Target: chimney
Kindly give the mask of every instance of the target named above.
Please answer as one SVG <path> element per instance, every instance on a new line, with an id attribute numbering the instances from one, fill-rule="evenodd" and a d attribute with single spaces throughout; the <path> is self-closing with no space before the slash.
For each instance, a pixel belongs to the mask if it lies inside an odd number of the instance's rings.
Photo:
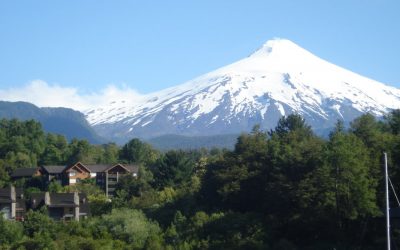
<path id="1" fill-rule="evenodd" d="M 49 192 L 45 192 L 45 205 L 48 206 L 51 204 L 50 195 L 50 193 Z"/>
<path id="2" fill-rule="evenodd" d="M 76 221 L 80 221 L 79 220 L 80 209 L 79 204 L 80 206 L 79 201 L 79 196 L 78 192 L 74 192 L 74 206 L 75 204 L 74 213 L 74 217 Z"/>
<path id="3" fill-rule="evenodd" d="M 16 217 L 16 193 L 15 186 L 10 186 L 10 190 L 11 206 L 11 219 L 15 219 Z"/>
<path id="4" fill-rule="evenodd" d="M 78 192 L 75 191 L 74 194 L 74 205 L 78 205 L 79 207 L 79 196 Z"/>
<path id="5" fill-rule="evenodd" d="M 15 186 L 10 186 L 10 197 L 12 201 L 12 202 L 16 202 L 16 193 Z"/>

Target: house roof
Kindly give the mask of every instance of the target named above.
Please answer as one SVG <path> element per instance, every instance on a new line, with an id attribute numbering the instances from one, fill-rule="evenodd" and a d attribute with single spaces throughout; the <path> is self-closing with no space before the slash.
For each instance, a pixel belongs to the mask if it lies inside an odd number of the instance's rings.
<path id="1" fill-rule="evenodd" d="M 43 169 L 49 174 L 58 174 L 62 173 L 62 171 L 67 167 L 65 166 L 42 166 L 42 170 Z"/>
<path id="2" fill-rule="evenodd" d="M 76 206 L 74 202 L 74 193 L 50 193 L 50 207 L 74 207 Z"/>
<path id="3" fill-rule="evenodd" d="M 11 196 L 11 187 L 7 187 L 5 188 L 0 188 L 0 203 L 11 203 L 13 200 Z M 16 195 L 16 199 L 18 202 L 18 200 L 23 198 L 23 190 L 20 188 L 15 188 Z"/>
<path id="4" fill-rule="evenodd" d="M 112 167 L 113 165 L 97 164 L 95 165 L 84 165 L 91 171 L 89 172 L 96 173 L 103 172 L 108 169 Z"/>
<path id="5" fill-rule="evenodd" d="M 61 207 L 77 207 L 77 206 L 74 202 L 74 193 L 49 193 L 50 202 L 49 207 L 54 207 L 52 208 Z M 38 208 L 44 205 L 45 205 L 45 193 L 35 193 L 31 195 L 31 208 L 34 209 Z M 88 200 L 86 195 L 82 193 L 79 193 L 79 201 L 80 213 L 84 213 L 88 214 L 90 210 Z"/>
<path id="6" fill-rule="evenodd" d="M 65 168 L 64 170 L 65 172 L 69 172 L 71 169 L 75 167 L 79 169 L 79 170 L 88 171 L 86 172 L 91 172 L 91 170 L 85 165 L 80 162 L 78 162 L 74 164 Z"/>
<path id="7" fill-rule="evenodd" d="M 0 203 L 11 203 L 12 201 L 11 196 L 11 192 L 9 186 L 8 188 L 4 188 L 0 189 Z"/>
<path id="8" fill-rule="evenodd" d="M 84 165 L 93 173 L 107 172 L 115 167 L 120 166 L 128 171 L 132 173 L 137 173 L 138 171 L 138 166 L 136 165 L 127 165 L 118 163 L 119 164 L 104 164 L 88 165 Z"/>
<path id="9" fill-rule="evenodd" d="M 37 172 L 38 168 L 18 168 L 14 170 L 10 176 L 13 178 L 20 177 L 31 177 Z"/>
<path id="10" fill-rule="evenodd" d="M 124 167 L 128 169 L 131 173 L 138 173 L 138 169 L 139 169 L 138 165 L 123 165 Z"/>

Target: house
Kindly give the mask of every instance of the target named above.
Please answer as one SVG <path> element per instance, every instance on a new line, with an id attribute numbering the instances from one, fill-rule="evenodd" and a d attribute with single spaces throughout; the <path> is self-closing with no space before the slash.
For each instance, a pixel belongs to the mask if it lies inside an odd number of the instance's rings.
<path id="1" fill-rule="evenodd" d="M 36 210 L 42 207 L 46 207 L 50 217 L 56 220 L 78 220 L 81 218 L 85 218 L 90 215 L 90 209 L 86 194 L 70 193 L 51 193 L 47 192 L 43 193 L 32 193 L 30 200 L 25 199 L 21 188 L 16 188 L 12 186 L 5 188 L 0 188 L 0 212 L 5 219 L 23 221 L 27 208 L 27 204 L 30 209 Z"/>
<path id="2" fill-rule="evenodd" d="M 92 174 L 90 170 L 86 166 L 79 162 L 76 163 L 76 164 L 66 167 L 63 171 L 65 179 L 65 185 L 73 185 L 80 182 L 81 180 L 86 179 L 92 178 Z"/>
<path id="3" fill-rule="evenodd" d="M 32 194 L 30 201 L 29 207 L 34 210 L 44 207 L 47 209 L 49 217 L 56 220 L 74 220 L 79 221 L 81 218 L 85 218 L 90 215 L 90 209 L 88 201 L 86 195 L 81 193 L 80 194 L 76 192 L 72 193 L 52 193 L 46 192 L 44 193 L 38 193 Z"/>
<path id="4" fill-rule="evenodd" d="M 47 183 L 54 180 L 59 181 L 59 183 L 65 186 L 68 185 L 74 185 L 79 182 L 86 179 L 94 179 L 96 184 L 97 185 L 104 190 L 107 196 L 115 196 L 115 191 L 116 185 L 120 177 L 124 175 L 130 175 L 133 177 L 137 177 L 138 171 L 138 166 L 134 165 L 117 164 L 113 165 L 106 165 L 102 164 L 88 165 L 78 162 L 74 164 L 69 166 L 41 166 L 41 172 L 46 179 Z"/>
<path id="5" fill-rule="evenodd" d="M 21 179 L 30 179 L 37 176 L 41 176 L 42 174 L 39 168 L 17 168 L 12 172 L 10 176 L 13 181 L 15 181 Z"/>
<path id="6" fill-rule="evenodd" d="M 115 189 L 120 177 L 128 174 L 136 178 L 138 173 L 138 166 L 130 165 L 117 164 L 115 165 L 87 165 L 87 168 L 91 171 L 92 175 L 96 177 L 96 184 L 100 187 L 105 191 L 106 196 L 111 197 L 115 195 Z"/>
<path id="7" fill-rule="evenodd" d="M 11 186 L 9 187 L 0 189 L 0 213 L 2 213 L 4 218 L 6 219 L 19 220 L 19 221 L 23 220 L 26 212 L 26 207 L 25 200 L 24 198 L 22 189 L 18 188 L 13 187 L 15 186 Z"/>
<path id="8" fill-rule="evenodd" d="M 63 170 L 67 167 L 65 166 L 42 166 L 41 165 L 40 170 L 46 181 L 48 183 L 52 181 L 56 181 L 60 183 L 60 184 L 64 184 L 65 180 L 64 179 L 64 175 Z"/>

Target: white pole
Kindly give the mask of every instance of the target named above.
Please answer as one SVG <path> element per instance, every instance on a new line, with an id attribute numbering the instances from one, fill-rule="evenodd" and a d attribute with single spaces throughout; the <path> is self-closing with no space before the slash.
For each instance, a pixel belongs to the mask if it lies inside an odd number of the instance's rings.
<path id="1" fill-rule="evenodd" d="M 385 170 L 385 189 L 386 199 L 386 215 L 387 233 L 387 249 L 389 250 L 391 249 L 390 242 L 390 216 L 389 209 L 390 211 L 389 204 L 389 196 L 388 177 L 388 173 L 387 158 L 387 154 L 385 153 L 384 152 Z"/>

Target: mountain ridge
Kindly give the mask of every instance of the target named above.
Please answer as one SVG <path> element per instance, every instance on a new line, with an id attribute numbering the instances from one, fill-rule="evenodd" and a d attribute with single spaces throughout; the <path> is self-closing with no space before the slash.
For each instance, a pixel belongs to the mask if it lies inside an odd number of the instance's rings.
<path id="1" fill-rule="evenodd" d="M 248 131 L 256 124 L 260 124 L 263 129 L 273 128 L 281 116 L 296 113 L 302 115 L 315 130 L 325 130 L 332 127 L 338 119 L 348 123 L 361 114 L 368 112 L 378 117 L 393 109 L 400 107 L 400 90 L 367 78 L 326 61 L 286 39 L 276 39 L 268 41 L 250 56 L 201 76 L 180 85 L 143 96 L 135 100 L 113 100 L 109 105 L 91 110 L 85 113 L 87 119 L 101 136 L 117 139 L 137 137 L 148 138 L 171 134 L 197 136 L 206 136 L 224 134 L 236 134 Z"/>
<path id="2" fill-rule="evenodd" d="M 49 107 L 40 108 L 29 102 L 14 102 L 0 101 L 0 118 L 10 119 L 27 120 L 33 119 L 41 123 L 43 128 L 47 132 L 64 135 L 69 140 L 74 139 L 72 138 L 86 139 L 90 142 L 96 144 L 103 143 L 105 140 L 97 135 L 87 122 L 84 116 L 81 112 L 66 108 L 61 107 L 57 108 L 47 108 Z"/>

